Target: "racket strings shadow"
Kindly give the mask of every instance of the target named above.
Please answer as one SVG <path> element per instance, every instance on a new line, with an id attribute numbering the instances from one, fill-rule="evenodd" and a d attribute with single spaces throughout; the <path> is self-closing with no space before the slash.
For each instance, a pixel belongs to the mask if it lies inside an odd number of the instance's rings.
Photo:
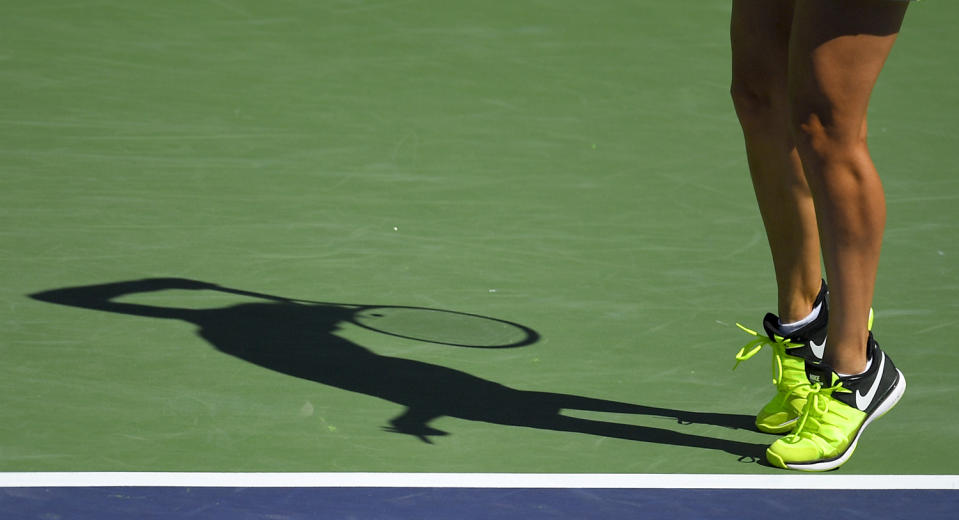
<path id="1" fill-rule="evenodd" d="M 751 416 L 700 412 L 653 407 L 559 393 L 519 390 L 451 368 L 415 360 L 377 354 L 336 334 L 341 325 L 352 321 L 360 305 L 297 303 L 273 296 L 272 300 L 204 310 L 135 304 L 114 301 L 122 296 L 168 289 L 220 289 L 214 285 L 182 279 L 151 279 L 145 280 L 51 290 L 29 295 L 39 301 L 115 313 L 187 321 L 198 327 L 198 335 L 221 352 L 268 369 L 321 384 L 390 401 L 406 408 L 403 413 L 389 421 L 385 431 L 410 435 L 430 444 L 432 438 L 448 434 L 429 425 L 436 418 L 449 417 L 498 424 L 724 451 L 749 462 L 762 461 L 767 446 L 675 431 L 671 429 L 573 417 L 562 413 L 566 410 L 663 417 L 682 425 L 703 424 L 754 431 Z"/>

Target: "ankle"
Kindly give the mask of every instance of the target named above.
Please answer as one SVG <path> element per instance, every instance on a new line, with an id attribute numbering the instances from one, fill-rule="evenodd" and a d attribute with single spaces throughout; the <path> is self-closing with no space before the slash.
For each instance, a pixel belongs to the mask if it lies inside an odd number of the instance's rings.
<path id="1" fill-rule="evenodd" d="M 825 291 L 825 283 L 821 281 L 816 285 L 814 289 L 808 290 L 800 289 L 796 285 L 784 292 L 781 288 L 779 295 L 779 316 L 781 324 L 791 324 L 807 320 L 811 321 L 815 319 L 815 316 L 809 317 L 813 314 L 818 315 L 818 309 L 821 305 L 820 297 Z"/>
<path id="2" fill-rule="evenodd" d="M 783 333 L 788 334 L 792 333 L 813 322 L 818 318 L 822 310 L 823 303 L 820 303 L 812 308 L 813 309 L 798 319 L 791 320 L 780 318 L 780 328 Z"/>
<path id="3" fill-rule="evenodd" d="M 830 366 L 836 373 L 843 377 L 862 374 L 868 370 L 871 365 L 871 361 L 863 357 L 857 357 L 851 359 L 831 360 L 824 357 L 824 362 Z"/>

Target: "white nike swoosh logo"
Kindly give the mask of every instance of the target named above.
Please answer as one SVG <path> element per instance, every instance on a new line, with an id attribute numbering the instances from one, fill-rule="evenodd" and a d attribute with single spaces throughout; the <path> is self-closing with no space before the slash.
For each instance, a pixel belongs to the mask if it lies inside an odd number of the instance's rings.
<path id="1" fill-rule="evenodd" d="M 885 359 L 885 355 L 880 350 L 881 357 L 877 375 L 870 389 L 865 395 L 861 394 L 857 390 L 856 397 L 857 408 L 863 411 L 870 405 L 879 387 L 883 372 Z"/>
<path id="2" fill-rule="evenodd" d="M 824 353 L 826 340 L 825 342 L 825 338 L 822 343 L 818 344 L 810 339 L 810 347 L 815 355 L 818 359 L 822 359 Z"/>

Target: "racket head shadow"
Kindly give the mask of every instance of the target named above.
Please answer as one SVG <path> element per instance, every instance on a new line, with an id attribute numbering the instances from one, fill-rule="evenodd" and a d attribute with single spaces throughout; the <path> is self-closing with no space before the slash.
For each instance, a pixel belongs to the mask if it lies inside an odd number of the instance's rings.
<path id="1" fill-rule="evenodd" d="M 369 306 L 357 310 L 353 315 L 351 321 L 362 328 L 387 335 L 411 340 L 458 347 L 503 349 L 531 345 L 539 340 L 539 334 L 528 327 L 511 321 L 470 313 L 422 307 L 404 306 Z"/>

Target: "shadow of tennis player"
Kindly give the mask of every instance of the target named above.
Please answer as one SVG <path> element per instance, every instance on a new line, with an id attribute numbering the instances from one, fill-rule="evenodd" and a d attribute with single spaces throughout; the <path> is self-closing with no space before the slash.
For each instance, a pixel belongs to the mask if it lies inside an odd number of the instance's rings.
<path id="1" fill-rule="evenodd" d="M 766 446 L 677 432 L 667 429 L 570 417 L 562 414 L 563 409 L 658 416 L 676 419 L 680 423 L 700 423 L 752 430 L 752 418 L 744 415 L 692 412 L 646 406 L 558 393 L 518 390 L 450 368 L 414 360 L 380 355 L 335 334 L 342 323 L 358 323 L 356 315 L 374 306 L 350 305 L 301 301 L 221 287 L 213 284 L 178 278 L 157 278 L 50 290 L 29 295 L 36 300 L 81 308 L 147 317 L 183 320 L 197 325 L 199 335 L 219 351 L 284 374 L 391 401 L 405 407 L 405 412 L 389 421 L 388 431 L 410 435 L 431 444 L 430 437 L 448 434 L 429 425 L 432 420 L 445 416 L 498 424 L 586 434 L 639 441 L 722 450 L 746 460 L 761 460 Z M 262 298 L 268 301 L 201 310 L 117 302 L 118 297 L 169 289 L 212 290 Z M 539 337 L 533 330 L 510 322 L 494 320 L 520 328 L 524 338 L 504 347 L 533 344 Z M 493 319 L 471 315 L 478 319 Z"/>

